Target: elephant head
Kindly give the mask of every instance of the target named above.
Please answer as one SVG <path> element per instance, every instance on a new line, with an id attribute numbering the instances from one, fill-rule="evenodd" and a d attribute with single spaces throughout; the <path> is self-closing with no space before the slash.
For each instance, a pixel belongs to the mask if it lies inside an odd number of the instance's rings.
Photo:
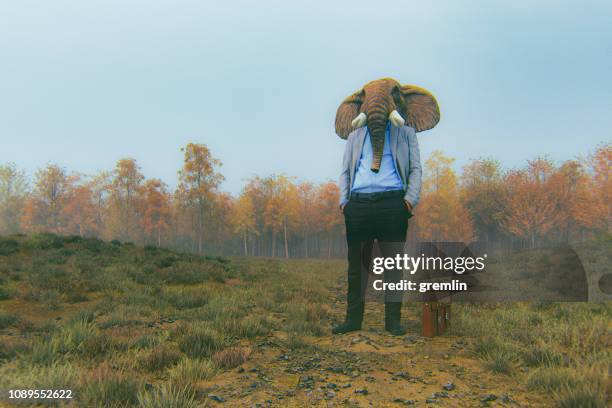
<path id="1" fill-rule="evenodd" d="M 391 121 L 397 128 L 403 126 L 406 122 L 418 132 L 433 128 L 438 122 L 440 118 L 440 111 L 435 97 L 425 89 L 410 85 L 402 85 L 394 79 L 388 78 L 382 78 L 368 83 L 359 90 L 345 99 L 338 108 L 335 123 L 336 133 L 345 140 L 353 129 L 367 125 L 369 130 L 373 153 L 373 158 L 371 170 L 375 172 L 379 171 L 382 158 L 387 122 Z"/>

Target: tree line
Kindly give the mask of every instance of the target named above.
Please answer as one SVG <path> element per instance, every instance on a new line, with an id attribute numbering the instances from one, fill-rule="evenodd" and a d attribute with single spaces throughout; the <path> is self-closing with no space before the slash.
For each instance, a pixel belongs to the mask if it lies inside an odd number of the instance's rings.
<path id="1" fill-rule="evenodd" d="M 0 235 L 43 232 L 91 237 L 167 247 L 191 252 L 230 255 L 294 257 L 335 257 L 345 254 L 343 216 L 338 208 L 339 192 L 337 184 L 331 181 L 318 184 L 302 181 L 282 174 L 248 179 L 239 195 L 235 197 L 218 189 L 224 178 L 219 170 L 221 163 L 205 145 L 190 143 L 182 149 L 183 165 L 178 174 L 178 183 L 173 192 L 161 179 L 146 179 L 134 158 L 119 159 L 113 170 L 90 176 L 70 172 L 56 164 L 49 164 L 37 171 L 32 180 L 12 163 L 0 165 Z M 437 150 L 425 161 L 421 200 L 410 223 L 408 240 L 482 242 L 490 249 L 531 248 L 544 245 L 575 242 L 610 234 L 612 223 L 611 182 L 612 143 L 597 146 L 588 157 L 566 161 L 558 165 L 548 158 L 534 158 L 522 168 L 505 170 L 499 161 L 491 158 L 475 159 L 463 167 L 459 175 L 453 169 L 454 159 Z"/>

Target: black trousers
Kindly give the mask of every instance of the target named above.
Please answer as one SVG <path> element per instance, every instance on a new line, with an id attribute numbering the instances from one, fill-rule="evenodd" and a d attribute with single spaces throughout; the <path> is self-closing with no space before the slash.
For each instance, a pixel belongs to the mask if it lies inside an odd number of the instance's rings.
<path id="1" fill-rule="evenodd" d="M 363 310 L 363 304 L 368 283 L 368 274 L 375 242 L 386 244 L 379 247 L 384 257 L 395 257 L 395 254 L 402 250 L 406 239 L 408 220 L 411 215 L 404 202 L 403 197 L 396 196 L 377 200 L 367 199 L 351 199 L 345 206 L 344 211 L 348 249 L 348 279 L 347 312 L 359 314 L 358 308 Z M 398 282 L 402 276 L 401 271 L 390 270 L 385 272 L 384 277 L 385 282 Z M 385 292 L 385 302 L 401 302 L 401 293 L 393 293 Z"/>

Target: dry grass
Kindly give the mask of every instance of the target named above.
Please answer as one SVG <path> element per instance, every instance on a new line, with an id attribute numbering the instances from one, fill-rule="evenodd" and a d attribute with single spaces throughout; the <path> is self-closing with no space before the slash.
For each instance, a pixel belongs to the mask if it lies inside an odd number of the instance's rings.
<path id="1" fill-rule="evenodd" d="M 204 402 L 205 397 L 194 392 L 196 385 L 243 364 L 249 359 L 249 349 L 274 331 L 283 331 L 279 344 L 284 350 L 310 352 L 312 336 L 327 336 L 331 324 L 329 288 L 336 286 L 345 266 L 341 261 L 249 259 L 221 260 L 95 240 L 71 239 L 42 234 L 37 236 L 0 239 L 0 359 L 0 388 L 71 388 L 77 391 L 79 406 L 191 407 Z M 484 367 L 508 382 L 515 382 L 531 392 L 551 394 L 555 404 L 560 408 L 603 407 L 609 404 L 610 384 L 608 368 L 612 361 L 610 327 L 612 304 L 527 304 L 515 303 L 494 305 L 454 305 L 450 334 L 469 338 L 469 355 L 481 360 Z"/>
<path id="2" fill-rule="evenodd" d="M 231 369 L 239 366 L 246 362 L 250 354 L 250 349 L 241 347 L 231 347 L 218 352 L 213 355 L 213 360 L 216 365 L 224 369 Z"/>

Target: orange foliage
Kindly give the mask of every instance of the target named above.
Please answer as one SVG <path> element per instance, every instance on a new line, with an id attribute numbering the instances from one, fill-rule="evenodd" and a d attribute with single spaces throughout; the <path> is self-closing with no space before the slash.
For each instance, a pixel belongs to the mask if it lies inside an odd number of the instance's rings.
<path id="1" fill-rule="evenodd" d="M 473 240 L 473 229 L 471 216 L 460 199 L 457 176 L 451 167 L 454 160 L 445 156 L 439 151 L 435 151 L 426 162 L 426 169 L 423 179 L 423 185 L 422 198 L 416 210 L 416 220 L 419 237 L 424 240 L 431 241 L 456 241 L 469 242 Z"/>
<path id="2" fill-rule="evenodd" d="M 216 170 L 221 164 L 205 145 L 189 143 L 183 150 L 184 160 L 176 190 L 172 194 L 161 180 L 146 180 L 134 159 L 120 159 L 111 173 L 102 173 L 91 178 L 67 173 L 59 166 L 51 164 L 36 172 L 32 188 L 29 192 L 24 174 L 11 165 L 0 166 L 0 233 L 49 231 L 55 233 L 128 240 L 144 244 L 151 243 L 200 252 L 293 257 L 298 256 L 332 256 L 345 252 L 343 217 L 338 207 L 339 189 L 334 182 L 315 184 L 297 181 L 285 175 L 251 178 L 237 198 L 217 190 L 224 177 Z M 460 178 L 453 169 L 454 160 L 437 151 L 426 161 L 421 199 L 410 222 L 415 228 L 414 238 L 420 240 L 469 242 L 475 239 L 532 246 L 547 242 L 568 242 L 600 234 L 609 234 L 612 226 L 611 179 L 612 145 L 600 145 L 586 160 L 565 162 L 559 166 L 547 159 L 530 160 L 525 168 L 503 172 L 499 163 L 492 159 L 477 159 L 465 166 Z"/>

